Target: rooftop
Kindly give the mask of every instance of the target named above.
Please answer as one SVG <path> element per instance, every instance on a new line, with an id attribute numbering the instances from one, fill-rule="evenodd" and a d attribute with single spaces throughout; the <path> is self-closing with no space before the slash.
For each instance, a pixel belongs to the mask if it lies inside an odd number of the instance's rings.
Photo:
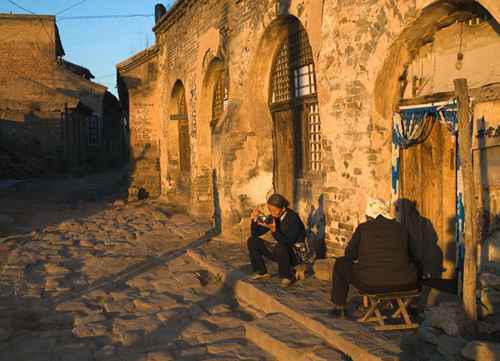
<path id="1" fill-rule="evenodd" d="M 4 19 L 29 20 L 51 20 L 55 21 L 56 17 L 52 15 L 22 14 L 4 13 L 0 13 L 0 19 Z"/>
<path id="2" fill-rule="evenodd" d="M 155 45 L 152 46 L 141 51 L 137 53 L 125 60 L 119 63 L 116 67 L 120 70 L 127 71 L 143 63 L 153 57 L 157 55 L 159 48 Z"/>

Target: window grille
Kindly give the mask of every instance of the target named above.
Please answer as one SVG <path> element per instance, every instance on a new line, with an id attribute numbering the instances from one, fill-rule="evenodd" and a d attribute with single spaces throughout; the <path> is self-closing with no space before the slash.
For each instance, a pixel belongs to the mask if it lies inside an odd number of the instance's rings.
<path id="1" fill-rule="evenodd" d="M 88 123 L 88 144 L 91 145 L 98 145 L 99 143 L 99 119 L 97 115 L 93 115 L 89 118 Z"/>
<path id="2" fill-rule="evenodd" d="M 225 105 L 227 100 L 228 94 L 227 89 L 225 83 L 225 78 L 222 72 L 215 86 L 214 91 L 212 110 L 212 117 L 213 121 L 218 121 L 225 110 Z"/>
<path id="3" fill-rule="evenodd" d="M 297 32 L 291 34 L 289 40 L 290 44 L 291 62 L 291 67 L 295 69 L 313 63 L 312 49 L 310 45 L 306 31 L 302 29 Z"/>
<path id="4" fill-rule="evenodd" d="M 314 172 L 318 172 L 322 170 L 322 148 L 321 127 L 319 111 L 319 106 L 317 102 L 308 104 L 308 120 L 309 140 L 310 162 L 310 170 Z"/>
<path id="5" fill-rule="evenodd" d="M 298 31 L 290 34 L 288 38 L 281 46 L 275 60 L 271 81 L 271 106 L 279 105 L 276 110 L 284 106 L 292 106 L 292 103 L 303 103 L 302 127 L 307 135 L 303 141 L 304 161 L 307 170 L 313 172 L 320 172 L 322 168 L 322 149 L 321 126 L 318 101 L 316 96 L 317 90 L 313 55 L 306 31 L 303 28 Z"/>
<path id="6" fill-rule="evenodd" d="M 304 96 L 316 94 L 316 85 L 314 65 L 311 47 L 309 43 L 306 31 L 304 29 L 290 35 L 287 41 L 283 43 L 278 53 L 273 69 L 271 103 L 280 103 L 290 101 L 292 97 L 299 98 Z"/>
<path id="7" fill-rule="evenodd" d="M 281 47 L 277 56 L 274 67 L 272 82 L 272 96 L 271 103 L 277 103 L 286 102 L 291 100 L 290 68 L 289 63 L 289 57 L 288 46 L 287 42 L 284 42 Z"/>

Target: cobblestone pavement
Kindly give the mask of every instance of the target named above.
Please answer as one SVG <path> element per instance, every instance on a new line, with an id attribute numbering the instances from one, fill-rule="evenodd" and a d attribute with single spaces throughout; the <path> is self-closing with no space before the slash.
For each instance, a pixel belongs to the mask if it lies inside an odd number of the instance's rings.
<path id="1" fill-rule="evenodd" d="M 193 219 L 158 202 L 140 202 L 128 204 L 118 201 L 82 218 L 69 218 L 60 224 L 47 226 L 26 236 L 3 244 L 10 252 L 0 265 L 0 360 L 11 361 L 154 361 L 177 360 L 269 360 L 273 358 L 245 339 L 243 323 L 252 317 L 239 308 L 220 280 L 204 271 L 182 252 L 209 229 L 209 224 L 194 223 Z"/>

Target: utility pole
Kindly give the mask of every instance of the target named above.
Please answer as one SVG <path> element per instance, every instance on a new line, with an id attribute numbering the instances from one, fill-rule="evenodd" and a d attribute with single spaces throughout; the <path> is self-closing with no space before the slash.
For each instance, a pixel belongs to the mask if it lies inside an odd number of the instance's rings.
<path id="1" fill-rule="evenodd" d="M 466 79 L 454 79 L 455 92 L 458 99 L 458 123 L 459 151 L 462 170 L 463 186 L 463 194 L 465 211 L 464 240 L 465 245 L 463 285 L 463 302 L 464 310 L 468 319 L 473 321 L 477 319 L 476 289 L 477 281 L 477 238 L 474 231 L 474 216 L 475 212 L 474 197 L 474 186 L 472 162 L 471 127 L 471 123 L 469 120 L 469 99 L 468 88 Z"/>

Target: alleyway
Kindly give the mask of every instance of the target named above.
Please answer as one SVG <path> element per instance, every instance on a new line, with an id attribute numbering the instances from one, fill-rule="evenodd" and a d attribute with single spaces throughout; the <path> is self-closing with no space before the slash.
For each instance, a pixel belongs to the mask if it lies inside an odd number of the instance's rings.
<path id="1" fill-rule="evenodd" d="M 243 360 L 268 360 L 273 358 L 245 339 L 243 323 L 252 317 L 239 308 L 220 280 L 203 270 L 183 253 L 186 249 L 204 242 L 209 225 L 196 223 L 188 216 L 167 205 L 155 201 L 126 204 L 116 198 L 120 196 L 120 173 L 80 180 L 51 180 L 50 193 L 42 191 L 47 181 L 30 182 L 18 186 L 18 190 L 0 200 L 5 217 L 11 217 L 10 229 L 3 228 L 0 283 L 0 361 L 35 361 L 86 361 Z M 29 227 L 40 228 L 23 236 Z M 21 234 L 16 238 L 5 238 L 9 235 Z M 68 204 L 67 194 L 74 195 Z"/>

